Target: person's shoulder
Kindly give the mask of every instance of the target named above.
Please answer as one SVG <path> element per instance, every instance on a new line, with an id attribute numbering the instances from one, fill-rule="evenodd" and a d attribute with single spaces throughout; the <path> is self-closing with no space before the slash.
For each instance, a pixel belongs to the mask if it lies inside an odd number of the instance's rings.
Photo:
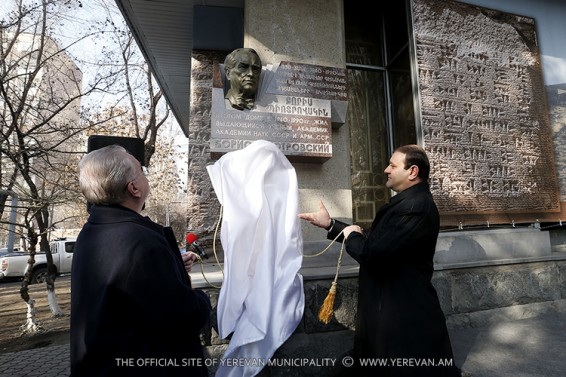
<path id="1" fill-rule="evenodd" d="M 428 187 L 423 185 L 416 185 L 402 192 L 402 200 L 401 200 L 403 208 L 409 208 L 412 210 L 418 211 L 429 206 L 434 203 L 433 197 Z"/>

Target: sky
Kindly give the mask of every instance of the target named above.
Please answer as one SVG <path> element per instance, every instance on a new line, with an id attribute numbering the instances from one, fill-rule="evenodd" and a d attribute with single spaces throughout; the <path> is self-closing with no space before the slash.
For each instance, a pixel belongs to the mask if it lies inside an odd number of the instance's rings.
<path id="1" fill-rule="evenodd" d="M 89 83 L 93 80 L 96 67 L 95 63 L 103 52 L 103 48 L 112 48 L 113 43 L 109 34 L 103 34 L 99 33 L 95 36 L 82 39 L 77 43 L 74 43 L 78 37 L 87 34 L 90 25 L 92 25 L 96 22 L 103 22 L 106 17 L 106 14 L 101 4 L 107 1 L 110 5 L 115 6 L 114 1 L 104 0 L 82 0 L 82 7 L 74 9 L 62 13 L 62 18 L 55 24 L 54 33 L 49 35 L 57 40 L 67 51 L 71 56 L 83 74 L 83 91 L 87 88 Z M 0 0 L 0 18 L 4 19 L 12 9 L 15 9 L 16 0 Z M 84 98 L 82 102 L 88 102 L 97 103 L 106 102 L 103 98 L 93 96 L 93 98 Z M 121 15 L 116 8 L 115 16 L 117 20 L 121 20 Z M 33 3 L 33 0 L 24 0 L 25 3 Z"/>
<path id="2" fill-rule="evenodd" d="M 72 44 L 80 35 L 85 35 L 88 31 L 89 26 L 97 22 L 103 23 L 107 16 L 107 9 L 102 5 L 107 4 L 112 11 L 111 15 L 115 23 L 124 22 L 114 0 L 81 0 L 82 7 L 64 13 L 63 19 L 56 24 L 54 37 L 63 45 L 69 45 L 68 52 L 83 73 L 83 91 L 87 88 L 93 79 L 99 64 L 96 64 L 100 55 L 106 50 L 116 49 L 118 55 L 117 46 L 113 47 L 114 43 L 110 37 L 110 33 L 98 33 L 93 37 L 85 38 L 78 43 Z M 186 157 L 188 149 L 188 140 L 184 135 L 172 113 L 162 130 L 166 138 L 171 137 L 175 139 L 174 143 L 176 151 L 178 166 L 186 171 L 187 162 Z M 88 106 L 93 104 L 102 105 L 116 102 L 116 97 L 93 94 L 81 99 L 81 105 Z M 4 19 L 15 6 L 15 0 L 0 0 L 0 19 Z M 186 186 L 186 174 L 181 174 L 180 177 Z M 30 4 L 35 0 L 23 0 Z"/>

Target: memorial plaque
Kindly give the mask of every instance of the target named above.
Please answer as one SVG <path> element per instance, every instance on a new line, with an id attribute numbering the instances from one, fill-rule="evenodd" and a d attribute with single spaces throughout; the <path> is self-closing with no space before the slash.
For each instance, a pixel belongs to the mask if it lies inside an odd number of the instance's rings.
<path id="1" fill-rule="evenodd" d="M 418 76 L 418 85 L 421 102 L 421 122 L 424 144 L 431 161 L 431 187 L 440 211 L 445 214 L 456 213 L 531 213 L 560 211 L 559 197 L 553 150 L 534 19 L 447 0 L 413 0 L 412 6 Z"/>
<path id="2" fill-rule="evenodd" d="M 347 84 L 347 71 L 344 69 L 303 64 L 288 62 L 281 62 L 271 80 L 268 86 L 267 92 L 272 94 L 297 95 L 314 98 L 320 98 L 330 100 L 347 101 L 348 97 Z"/>
<path id="3" fill-rule="evenodd" d="M 212 157 L 217 158 L 225 153 L 243 148 L 256 140 L 267 140 L 275 143 L 291 161 L 302 162 L 323 162 L 332 157 L 332 129 L 343 125 L 347 108 L 347 78 L 345 69 L 286 62 L 282 63 L 275 67 L 269 66 L 263 67 L 254 107 L 250 110 L 237 110 L 227 104 L 224 95 L 226 86 L 222 65 L 216 63 L 213 83 L 210 149 Z"/>

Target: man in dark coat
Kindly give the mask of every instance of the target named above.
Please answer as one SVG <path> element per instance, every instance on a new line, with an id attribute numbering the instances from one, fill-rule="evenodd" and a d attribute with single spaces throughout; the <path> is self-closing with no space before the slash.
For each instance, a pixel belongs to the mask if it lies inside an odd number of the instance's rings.
<path id="1" fill-rule="evenodd" d="M 171 229 L 162 227 L 140 214 L 149 192 L 149 184 L 138 161 L 122 147 L 114 145 L 91 151 L 79 162 L 79 183 L 84 196 L 92 204 L 89 218 L 77 238 L 73 259 L 71 291 L 71 373 L 73 377 L 95 376 L 208 376 L 199 333 L 208 320 L 211 312 L 210 300 L 204 292 L 192 289 L 188 274 L 196 256 L 190 253 L 181 255 Z"/>
<path id="2" fill-rule="evenodd" d="M 332 219 L 321 201 L 319 212 L 299 214 L 301 218 L 329 231 L 327 237 L 332 240 L 342 233 L 338 240 L 346 239 L 346 251 L 360 264 L 358 305 L 354 352 L 359 370 L 356 375 L 379 376 L 414 376 L 423 377 L 460 376 L 460 372 L 454 363 L 452 349 L 443 313 L 434 287 L 431 282 L 433 271 L 433 261 L 439 229 L 439 214 L 428 185 L 430 166 L 425 151 L 416 145 L 406 145 L 395 150 L 385 171 L 388 178 L 386 186 L 397 193 L 387 204 L 380 208 L 369 230 L 365 231 L 357 225 L 349 225 Z M 363 366 L 364 362 L 381 364 L 374 367 Z"/>

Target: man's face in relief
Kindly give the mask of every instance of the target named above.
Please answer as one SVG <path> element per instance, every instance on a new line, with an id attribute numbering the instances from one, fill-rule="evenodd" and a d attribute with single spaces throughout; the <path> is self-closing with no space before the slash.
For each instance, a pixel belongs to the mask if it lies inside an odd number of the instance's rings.
<path id="1" fill-rule="evenodd" d="M 261 62 L 258 56 L 252 53 L 243 51 L 238 53 L 236 57 L 236 63 L 234 67 L 230 69 L 228 78 L 230 82 L 230 89 L 237 93 L 241 93 L 244 98 L 250 97 L 254 96 L 257 89 L 261 72 Z"/>

